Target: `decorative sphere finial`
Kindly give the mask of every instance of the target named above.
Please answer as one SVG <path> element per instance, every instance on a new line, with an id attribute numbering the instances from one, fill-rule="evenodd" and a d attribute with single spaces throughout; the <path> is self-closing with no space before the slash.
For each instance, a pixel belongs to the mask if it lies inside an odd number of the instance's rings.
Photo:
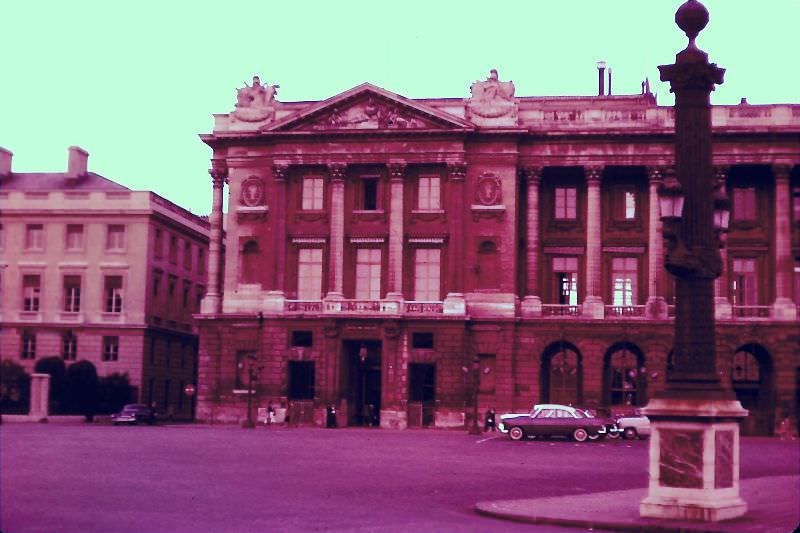
<path id="1" fill-rule="evenodd" d="M 709 21 L 709 13 L 703 4 L 696 0 L 688 0 L 680 6 L 675 15 L 675 19 L 676 23 L 681 30 L 685 32 L 690 41 L 690 46 L 694 45 L 694 42 L 698 34 L 705 28 Z"/>

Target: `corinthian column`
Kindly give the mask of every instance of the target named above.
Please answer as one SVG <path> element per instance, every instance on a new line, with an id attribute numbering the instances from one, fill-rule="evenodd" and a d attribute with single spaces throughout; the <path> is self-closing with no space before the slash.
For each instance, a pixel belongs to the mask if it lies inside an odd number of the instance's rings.
<path id="1" fill-rule="evenodd" d="M 527 202 L 526 225 L 527 232 L 526 253 L 526 291 L 522 303 L 521 309 L 524 316 L 541 316 L 542 306 L 539 287 L 539 271 L 538 267 L 539 261 L 539 188 L 542 172 L 542 167 L 532 166 L 523 169 L 527 190 Z"/>
<path id="2" fill-rule="evenodd" d="M 403 300 L 403 214 L 404 210 L 403 191 L 406 168 L 405 164 L 393 163 L 388 165 L 390 177 L 391 189 L 389 220 L 388 289 L 386 299 Z"/>
<path id="3" fill-rule="evenodd" d="M 452 163 L 447 165 L 448 177 L 448 185 L 450 200 L 447 216 L 449 221 L 448 256 L 448 293 L 444 301 L 444 314 L 466 314 L 466 306 L 463 291 L 464 249 L 463 245 L 464 235 L 464 182 L 467 170 L 466 163 Z"/>
<path id="4" fill-rule="evenodd" d="M 601 293 L 601 274 L 602 270 L 601 255 L 602 251 L 601 232 L 601 202 L 600 189 L 603 166 L 584 167 L 587 184 L 587 224 L 586 271 L 586 295 L 582 313 L 585 317 L 602 319 L 604 315 L 603 299 Z"/>
<path id="5" fill-rule="evenodd" d="M 344 225 L 344 193 L 346 165 L 340 164 L 332 164 L 327 166 L 330 177 L 332 196 L 331 207 L 330 246 L 330 263 L 332 267 L 332 277 L 329 291 L 326 298 L 331 299 L 343 299 Z"/>
<path id="6" fill-rule="evenodd" d="M 732 315 L 732 306 L 728 296 L 729 279 L 728 274 L 727 246 L 720 249 L 720 254 L 722 266 L 722 271 L 719 277 L 714 280 L 714 286 L 715 320 L 727 319 L 731 319 Z M 727 178 L 730 170 L 730 166 L 724 165 L 716 165 L 713 167 L 715 188 L 720 187 L 724 191 L 726 187 Z"/>
<path id="7" fill-rule="evenodd" d="M 222 244 L 223 188 L 228 176 L 228 169 L 225 159 L 212 159 L 212 167 L 209 171 L 212 178 L 213 193 L 212 198 L 212 211 L 210 217 L 210 235 L 207 274 L 207 292 L 201 303 L 201 312 L 205 314 L 218 314 L 222 312 L 222 296 L 220 288 L 221 256 Z"/>
<path id="8" fill-rule="evenodd" d="M 790 165 L 773 165 L 772 169 L 775 179 L 775 228 L 776 232 L 775 245 L 776 293 L 776 297 L 773 307 L 773 318 L 781 320 L 797 320 L 797 315 L 796 307 L 791 298 L 791 289 L 793 266 L 791 254 L 791 241 L 790 214 L 791 202 L 789 180 L 791 169 Z"/>
<path id="9" fill-rule="evenodd" d="M 663 278 L 664 274 L 663 259 L 662 225 L 659 212 L 658 197 L 658 187 L 662 180 L 665 169 L 658 167 L 647 167 L 649 190 L 648 195 L 649 203 L 648 246 L 648 299 L 646 303 L 646 314 L 647 318 L 660 319 L 666 318 L 668 314 L 666 301 L 663 295 Z"/>

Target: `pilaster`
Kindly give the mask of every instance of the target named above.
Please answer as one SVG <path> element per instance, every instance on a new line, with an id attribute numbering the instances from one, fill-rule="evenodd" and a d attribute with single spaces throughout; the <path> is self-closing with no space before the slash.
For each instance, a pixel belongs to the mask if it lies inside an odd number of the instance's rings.
<path id="1" fill-rule="evenodd" d="M 667 304 L 662 291 L 664 286 L 663 279 L 664 274 L 663 259 L 663 247 L 662 224 L 659 211 L 658 198 L 658 188 L 662 181 L 665 169 L 661 167 L 647 167 L 649 189 L 648 194 L 649 221 L 648 228 L 648 299 L 646 303 L 646 317 L 654 319 L 665 319 L 668 315 Z"/>
<path id="2" fill-rule="evenodd" d="M 388 167 L 390 179 L 390 200 L 389 223 L 388 289 L 386 299 L 393 300 L 403 300 L 403 251 L 404 203 L 403 198 L 406 167 L 405 163 L 390 163 Z"/>
<path id="3" fill-rule="evenodd" d="M 527 234 L 526 247 L 526 290 L 521 306 L 521 312 L 523 316 L 540 316 L 542 312 L 542 304 L 538 282 L 539 278 L 539 188 L 543 169 L 539 166 L 531 166 L 523 168 L 523 174 L 526 182 L 527 198 L 526 227 Z"/>
<path id="4" fill-rule="evenodd" d="M 223 234 L 222 228 L 223 206 L 223 187 L 228 178 L 228 169 L 225 159 L 212 159 L 212 167 L 209 171 L 212 178 L 212 211 L 210 217 L 210 235 L 207 274 L 207 291 L 201 303 L 201 313 L 206 314 L 218 314 L 222 312 L 222 296 L 220 288 L 221 258 Z"/>
<path id="5" fill-rule="evenodd" d="M 464 288 L 464 267 L 463 260 L 464 248 L 463 244 L 464 238 L 464 185 L 467 169 L 466 163 L 449 163 L 447 167 L 450 198 L 448 218 L 450 220 L 448 246 L 448 270 L 451 276 L 450 283 L 444 302 L 444 314 L 455 314 L 462 315 L 466 313 L 466 304 L 463 292 Z"/>
<path id="6" fill-rule="evenodd" d="M 602 271 L 601 202 L 600 189 L 603 166 L 588 166 L 584 168 L 587 184 L 587 206 L 586 229 L 587 238 L 586 257 L 586 296 L 583 306 L 583 316 L 589 318 L 602 319 L 604 315 L 604 306 L 601 291 L 601 275 Z"/>
<path id="7" fill-rule="evenodd" d="M 330 255 L 330 264 L 332 268 L 332 277 L 330 281 L 329 291 L 325 299 L 343 299 L 344 239 L 344 196 L 346 165 L 342 164 L 329 164 L 328 168 L 331 186 L 331 196 Z"/>
<path id="8" fill-rule="evenodd" d="M 797 319 L 797 309 L 791 297 L 793 265 L 791 254 L 791 200 L 789 183 L 791 170 L 791 165 L 773 165 L 772 169 L 775 180 L 775 258 L 776 280 L 776 298 L 773 304 L 772 317 L 778 320 L 786 320 L 793 321 Z"/>
<path id="9" fill-rule="evenodd" d="M 275 215 L 274 224 L 275 252 L 273 256 L 275 259 L 275 279 L 273 285 L 275 292 L 284 293 L 286 257 L 286 190 L 289 166 L 281 164 L 273 166 L 273 177 L 275 189 L 275 202 L 274 209 Z"/>

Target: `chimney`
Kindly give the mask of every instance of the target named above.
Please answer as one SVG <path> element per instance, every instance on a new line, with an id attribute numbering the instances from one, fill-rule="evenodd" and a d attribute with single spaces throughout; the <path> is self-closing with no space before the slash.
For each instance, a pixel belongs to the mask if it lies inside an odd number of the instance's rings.
<path id="1" fill-rule="evenodd" d="M 599 82 L 598 91 L 598 96 L 603 96 L 605 92 L 604 86 L 604 82 L 606 63 L 605 61 L 597 61 L 598 75 L 598 84 Z"/>
<path id="2" fill-rule="evenodd" d="M 608 71 L 608 95 L 610 96 L 612 93 L 612 70 L 609 66 Z"/>
<path id="3" fill-rule="evenodd" d="M 69 178 L 84 178 L 87 174 L 88 152 L 77 146 L 70 146 L 68 150 L 68 168 L 67 173 Z"/>
<path id="4" fill-rule="evenodd" d="M 0 146 L 0 177 L 5 177 L 10 175 L 12 171 L 12 161 L 13 153 L 10 151 Z"/>

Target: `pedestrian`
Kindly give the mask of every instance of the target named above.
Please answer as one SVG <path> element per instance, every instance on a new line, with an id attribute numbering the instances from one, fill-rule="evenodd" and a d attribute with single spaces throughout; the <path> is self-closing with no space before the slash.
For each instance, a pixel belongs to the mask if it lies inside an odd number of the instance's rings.
<path id="1" fill-rule="evenodd" d="M 272 423 L 274 422 L 275 414 L 275 410 L 273 405 L 270 400 L 269 404 L 268 405 L 267 414 L 265 423 L 267 427 L 271 427 Z"/>
<path id="2" fill-rule="evenodd" d="M 326 428 L 336 428 L 336 410 L 333 404 L 329 403 L 326 409 Z"/>
<path id="3" fill-rule="evenodd" d="M 495 419 L 496 413 L 494 408 L 490 407 L 487 411 L 485 415 L 484 424 L 484 432 L 491 430 L 492 431 L 496 431 L 496 426 Z"/>

